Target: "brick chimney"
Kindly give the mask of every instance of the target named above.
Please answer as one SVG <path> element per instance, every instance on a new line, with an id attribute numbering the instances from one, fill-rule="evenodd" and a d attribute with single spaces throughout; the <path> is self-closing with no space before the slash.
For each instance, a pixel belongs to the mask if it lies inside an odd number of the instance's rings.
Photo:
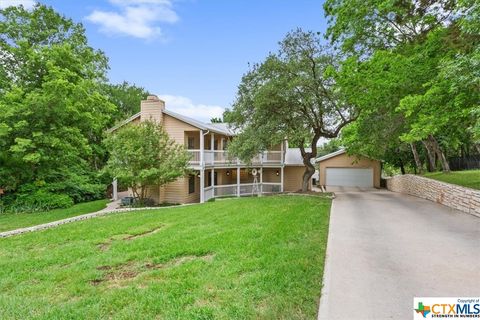
<path id="1" fill-rule="evenodd" d="M 141 100 L 141 112 L 140 121 L 152 120 L 162 124 L 163 113 L 162 113 L 165 108 L 165 102 L 157 97 L 156 95 L 149 95 L 146 100 Z"/>

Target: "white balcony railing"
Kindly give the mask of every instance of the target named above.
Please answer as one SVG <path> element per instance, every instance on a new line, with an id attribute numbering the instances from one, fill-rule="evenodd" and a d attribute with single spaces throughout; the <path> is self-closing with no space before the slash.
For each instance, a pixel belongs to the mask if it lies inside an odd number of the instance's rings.
<path id="1" fill-rule="evenodd" d="M 188 149 L 187 151 L 191 154 L 191 158 L 190 163 L 193 164 L 200 164 L 201 160 L 201 150 Z"/>
<path id="2" fill-rule="evenodd" d="M 231 184 L 233 185 L 222 185 L 214 186 L 214 197 L 233 196 L 237 195 L 237 185 L 235 184 Z"/>
<path id="3" fill-rule="evenodd" d="M 267 183 L 263 182 L 261 186 L 262 193 L 274 193 L 281 192 L 281 183 Z"/>
<path id="4" fill-rule="evenodd" d="M 214 198 L 214 188 L 215 187 L 211 186 L 204 189 L 204 201 L 208 201 L 209 199 Z"/>
<path id="5" fill-rule="evenodd" d="M 239 165 L 244 163 L 237 158 L 229 155 L 227 151 L 223 150 L 204 150 L 203 155 L 203 159 L 204 165 L 210 166 L 213 165 Z M 283 153 L 282 151 L 266 151 L 259 154 L 252 159 L 251 163 L 255 165 L 270 164 L 283 164 L 284 160 Z M 189 149 L 187 150 L 192 156 L 190 163 L 193 165 L 201 165 L 201 150 L 195 149 Z"/>
<path id="6" fill-rule="evenodd" d="M 204 189 L 204 193 L 205 201 L 213 197 L 241 196 L 252 195 L 263 193 L 272 193 L 281 192 L 281 183 L 258 183 L 256 184 L 250 183 L 241 184 L 219 185 L 207 187 Z"/>

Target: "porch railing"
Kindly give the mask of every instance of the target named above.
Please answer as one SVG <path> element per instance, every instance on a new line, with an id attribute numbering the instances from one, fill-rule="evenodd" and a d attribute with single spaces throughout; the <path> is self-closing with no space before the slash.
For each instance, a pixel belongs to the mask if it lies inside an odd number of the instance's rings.
<path id="1" fill-rule="evenodd" d="M 214 198 L 214 188 L 215 187 L 211 186 L 204 189 L 204 200 L 207 201 L 212 198 Z"/>
<path id="2" fill-rule="evenodd" d="M 213 165 L 239 165 L 244 163 L 237 158 L 230 155 L 228 153 L 226 150 L 204 150 L 203 154 L 203 158 L 204 164 L 208 166 Z M 272 164 L 283 164 L 284 160 L 283 153 L 282 151 L 266 151 L 259 154 L 252 159 L 251 162 L 253 165 Z M 192 155 L 192 157 L 189 164 L 196 165 L 201 165 L 201 150 L 197 149 L 190 149 L 186 150 Z"/>
<path id="3" fill-rule="evenodd" d="M 213 197 L 222 197 L 235 196 L 239 195 L 242 196 L 258 194 L 263 193 L 272 193 L 281 192 L 281 183 L 268 183 L 267 182 L 254 184 L 252 183 L 235 184 L 223 185 L 209 186 L 204 189 L 204 195 L 205 201 Z"/>

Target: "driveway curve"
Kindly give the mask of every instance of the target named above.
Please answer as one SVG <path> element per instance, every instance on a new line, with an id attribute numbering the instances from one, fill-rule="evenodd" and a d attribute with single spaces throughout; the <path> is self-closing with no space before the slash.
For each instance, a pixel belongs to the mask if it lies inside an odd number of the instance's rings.
<path id="1" fill-rule="evenodd" d="M 411 319 L 413 314 L 413 297 L 457 297 L 480 296 L 480 218 L 422 199 L 383 190 L 338 190 L 332 205 L 324 281 L 318 319 Z"/>

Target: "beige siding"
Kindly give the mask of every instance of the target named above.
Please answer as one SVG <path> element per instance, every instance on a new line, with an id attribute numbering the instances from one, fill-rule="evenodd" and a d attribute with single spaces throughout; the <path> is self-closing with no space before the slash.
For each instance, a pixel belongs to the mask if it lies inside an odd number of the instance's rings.
<path id="1" fill-rule="evenodd" d="M 320 185 L 325 185 L 326 169 L 327 168 L 373 168 L 374 187 L 380 188 L 381 166 L 380 161 L 369 159 L 364 157 L 360 157 L 350 156 L 344 153 L 326 160 L 319 162 L 319 175 Z"/>
<path id="2" fill-rule="evenodd" d="M 160 195 L 161 202 L 176 203 L 192 203 L 200 201 L 200 181 L 199 177 L 195 176 L 195 193 L 189 194 L 188 191 L 188 176 L 182 177 L 162 187 L 160 192 L 161 196 Z"/>
<path id="3" fill-rule="evenodd" d="M 303 175 L 305 171 L 305 167 L 303 166 L 290 166 L 284 168 L 284 191 L 289 192 L 294 192 L 302 189 Z M 311 189 L 311 178 L 310 180 L 309 189 Z"/>
<path id="4" fill-rule="evenodd" d="M 161 202 L 160 197 L 159 187 L 157 186 L 149 186 L 147 189 L 147 197 L 151 199 L 156 203 L 157 203 Z"/>
<path id="5" fill-rule="evenodd" d="M 281 169 L 279 168 L 263 168 L 263 182 L 272 183 L 280 183 L 281 181 L 280 172 L 281 174 Z M 279 174 L 277 177 L 277 172 L 277 170 Z"/>
<path id="6" fill-rule="evenodd" d="M 199 129 L 192 126 L 172 117 L 168 115 L 164 114 L 163 121 L 163 125 L 166 132 L 167 132 L 171 139 L 175 140 L 178 143 L 186 146 L 186 142 L 185 131 L 196 131 L 197 140 L 199 137 Z"/>

